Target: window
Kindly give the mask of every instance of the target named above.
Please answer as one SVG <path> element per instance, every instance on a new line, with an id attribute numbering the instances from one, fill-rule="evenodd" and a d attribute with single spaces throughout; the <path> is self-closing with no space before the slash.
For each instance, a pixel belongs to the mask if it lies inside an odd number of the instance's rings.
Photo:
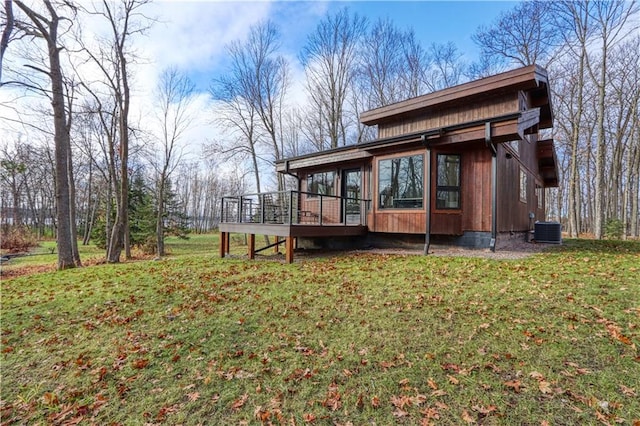
<path id="1" fill-rule="evenodd" d="M 307 192 L 314 194 L 327 195 L 335 195 L 335 174 L 334 170 L 329 172 L 323 172 L 319 173 L 311 174 L 307 176 Z M 314 195 L 308 195 L 308 197 L 312 197 Z"/>
<path id="2" fill-rule="evenodd" d="M 441 154 L 437 154 L 437 170 L 436 193 L 436 209 L 461 209 L 460 196 L 461 155 Z"/>
<path id="3" fill-rule="evenodd" d="M 544 195 L 544 191 L 541 185 L 540 185 L 536 183 L 536 189 L 537 205 L 538 209 L 542 209 L 543 207 Z"/>
<path id="4" fill-rule="evenodd" d="M 520 168 L 519 190 L 520 197 L 520 201 L 526 203 L 527 201 L 527 176 L 526 171 L 522 168 Z"/>
<path id="5" fill-rule="evenodd" d="M 423 204 L 423 177 L 424 173 L 423 160 L 423 154 L 380 160 L 378 166 L 379 173 L 378 176 L 379 206 L 381 209 L 394 208 L 402 208 L 407 209 L 422 208 Z"/>

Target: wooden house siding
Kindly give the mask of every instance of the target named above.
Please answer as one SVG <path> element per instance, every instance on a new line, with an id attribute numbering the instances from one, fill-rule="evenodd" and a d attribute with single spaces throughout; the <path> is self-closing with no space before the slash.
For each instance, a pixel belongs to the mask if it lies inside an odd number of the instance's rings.
<path id="1" fill-rule="evenodd" d="M 542 201 L 542 207 L 538 207 L 538 195 L 545 196 L 536 192 L 536 185 L 542 187 L 542 180 L 538 171 L 536 152 L 537 139 L 531 136 L 530 141 L 525 140 L 517 141 L 519 149 L 515 155 L 505 146 L 499 144 L 497 157 L 498 165 L 498 210 L 497 214 L 498 224 L 498 232 L 518 232 L 530 229 L 533 220 L 545 220 L 544 203 L 544 197 Z M 522 170 L 526 175 L 526 201 L 521 200 L 520 193 L 520 174 Z M 535 214 L 533 218 L 529 217 L 531 213 Z"/>
<path id="2" fill-rule="evenodd" d="M 415 234 L 424 234 L 426 230 L 426 218 L 424 208 L 410 211 L 376 212 L 373 224 L 369 229 L 373 232 Z"/>
<path id="3" fill-rule="evenodd" d="M 501 96 L 441 109 L 426 111 L 417 116 L 410 117 L 400 120 L 395 120 L 392 122 L 382 122 L 378 124 L 378 128 L 379 138 L 386 138 L 416 132 L 423 130 L 434 129 L 456 125 L 462 123 L 488 119 L 519 111 L 519 99 L 517 93 L 509 93 Z"/>
<path id="4" fill-rule="evenodd" d="M 489 149 L 483 146 L 482 148 L 462 152 L 462 159 L 463 166 L 462 171 L 462 205 L 463 209 L 462 222 L 462 227 L 463 231 L 490 231 L 491 227 L 491 153 Z"/>

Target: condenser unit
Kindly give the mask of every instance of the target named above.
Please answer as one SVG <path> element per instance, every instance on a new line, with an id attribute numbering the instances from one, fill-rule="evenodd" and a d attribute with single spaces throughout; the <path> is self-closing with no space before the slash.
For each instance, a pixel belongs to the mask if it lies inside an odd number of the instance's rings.
<path id="1" fill-rule="evenodd" d="M 561 224 L 557 222 L 536 222 L 534 226 L 534 237 L 536 242 L 546 243 L 561 244 L 562 242 L 561 228 Z"/>

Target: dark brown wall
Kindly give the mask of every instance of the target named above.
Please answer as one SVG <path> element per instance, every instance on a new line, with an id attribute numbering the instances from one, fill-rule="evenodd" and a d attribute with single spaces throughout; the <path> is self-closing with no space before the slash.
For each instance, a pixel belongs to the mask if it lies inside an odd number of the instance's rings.
<path id="1" fill-rule="evenodd" d="M 538 173 L 535 138 L 528 141 L 518 141 L 519 154 L 502 145 L 498 147 L 498 228 L 498 232 L 523 231 L 530 229 L 531 222 L 537 220 L 544 220 L 544 202 L 542 208 L 538 208 L 538 194 L 536 190 L 536 184 L 542 186 L 541 180 Z M 527 193 L 526 202 L 520 200 L 520 172 L 521 168 L 527 175 Z M 534 220 L 530 222 L 529 215 L 530 211 L 535 214 Z M 512 158 L 507 158 L 507 152 Z"/>

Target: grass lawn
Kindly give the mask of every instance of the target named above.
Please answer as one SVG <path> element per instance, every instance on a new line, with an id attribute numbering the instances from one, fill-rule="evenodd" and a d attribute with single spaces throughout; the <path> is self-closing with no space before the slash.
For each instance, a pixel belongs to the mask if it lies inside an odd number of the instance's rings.
<path id="1" fill-rule="evenodd" d="M 297 260 L 294 264 L 217 258 L 217 236 L 197 236 L 185 242 L 169 241 L 173 256 L 161 261 L 141 261 L 3 279 L 1 285 L 1 382 L 0 421 L 4 424 L 240 424 L 503 424 L 507 425 L 640 424 L 640 243 L 570 240 L 552 250 L 523 259 L 498 261 L 479 258 L 356 254 Z"/>

